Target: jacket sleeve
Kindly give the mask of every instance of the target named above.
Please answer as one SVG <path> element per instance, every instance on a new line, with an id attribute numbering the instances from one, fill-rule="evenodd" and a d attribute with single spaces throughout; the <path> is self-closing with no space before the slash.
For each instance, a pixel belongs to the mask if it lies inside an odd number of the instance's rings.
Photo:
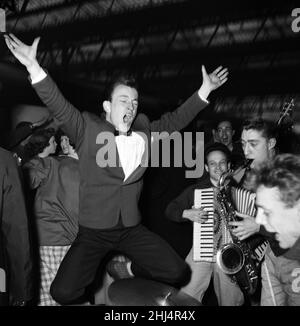
<path id="1" fill-rule="evenodd" d="M 37 188 L 48 180 L 49 175 L 51 168 L 51 160 L 48 158 L 44 159 L 33 159 L 24 165 L 24 169 L 27 181 L 31 189 L 35 189 Z"/>
<path id="2" fill-rule="evenodd" d="M 159 120 L 152 121 L 150 125 L 151 132 L 160 132 L 165 131 L 169 133 L 180 130 L 187 126 L 196 116 L 197 114 L 207 106 L 207 103 L 200 99 L 198 92 L 196 92 L 180 106 L 174 111 L 163 114 Z"/>
<path id="3" fill-rule="evenodd" d="M 64 132 L 66 132 L 69 137 L 75 144 L 77 149 L 80 145 L 83 139 L 84 130 L 85 126 L 85 122 L 80 111 L 73 106 L 62 94 L 55 83 L 49 75 L 41 81 L 32 85 L 35 90 L 42 101 L 47 107 L 53 116 L 56 122 Z"/>
<path id="4" fill-rule="evenodd" d="M 183 210 L 192 208 L 194 201 L 194 192 L 195 186 L 193 185 L 186 189 L 176 198 L 172 201 L 170 202 L 165 211 L 165 214 L 167 218 L 173 221 L 178 222 L 188 222 L 188 220 L 183 218 L 182 219 Z"/>
<path id="5" fill-rule="evenodd" d="M 27 301 L 31 300 L 33 295 L 32 262 L 32 258 L 30 246 L 28 223 L 24 197 L 22 192 L 22 188 L 16 164 L 12 157 L 6 169 L 6 175 L 4 176 L 3 189 L 3 195 L 2 226 L 4 241 L 8 257 L 9 279 L 8 283 L 9 287 L 10 301 L 11 304 L 18 302 Z"/>

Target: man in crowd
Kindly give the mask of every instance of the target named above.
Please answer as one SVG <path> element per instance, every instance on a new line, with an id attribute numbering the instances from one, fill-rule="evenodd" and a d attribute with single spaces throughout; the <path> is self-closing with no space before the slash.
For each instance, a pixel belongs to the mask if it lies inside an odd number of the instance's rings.
<path id="1" fill-rule="evenodd" d="M 256 222 L 262 225 L 270 232 L 275 233 L 275 237 L 279 243 L 280 247 L 287 250 L 283 255 L 276 257 L 271 250 L 266 257 L 266 265 L 272 270 L 267 275 L 271 303 L 266 301 L 268 305 L 291 306 L 300 306 L 300 157 L 292 154 L 283 154 L 277 156 L 274 160 L 270 161 L 260 169 L 256 175 L 257 191 L 256 203 L 258 208 Z"/>
<path id="2" fill-rule="evenodd" d="M 265 120 L 259 119 L 253 119 L 244 123 L 242 130 L 241 140 L 246 159 L 250 159 L 253 160 L 248 171 L 242 171 L 244 175 L 240 176 L 240 186 L 253 192 L 256 192 L 255 171 L 258 171 L 261 166 L 266 163 L 274 160 L 277 151 L 276 146 L 276 141 L 277 133 L 274 124 Z M 255 234 L 258 234 L 264 237 L 269 243 L 262 266 L 261 274 L 262 286 L 260 302 L 261 305 L 272 305 L 272 298 L 269 285 L 269 277 L 271 273 L 276 278 L 272 260 L 268 258 L 270 254 L 278 258 L 286 251 L 280 247 L 273 233 L 269 232 L 264 226 L 257 224 L 254 217 L 237 213 L 243 220 L 239 222 L 233 222 L 230 224 L 236 228 L 232 231 L 240 240 L 244 240 Z"/>
<path id="3" fill-rule="evenodd" d="M 35 131 L 25 146 L 25 151 L 30 160 L 24 164 L 23 169 L 30 188 L 35 190 L 34 205 L 33 212 L 36 224 L 39 250 L 40 268 L 40 287 L 38 304 L 44 306 L 58 305 L 50 294 L 50 286 L 56 274 L 61 262 L 77 235 L 78 229 L 79 189 L 79 177 L 78 160 L 66 155 L 58 157 L 52 155 L 56 153 L 55 129 L 39 129 Z"/>
<path id="4" fill-rule="evenodd" d="M 32 300 L 34 295 L 33 280 L 33 268 L 32 255 L 30 243 L 30 233 L 28 227 L 28 222 L 24 197 L 22 192 L 23 188 L 19 178 L 19 172 L 14 158 L 10 152 L 0 148 L 0 182 L 1 186 L 0 197 L 0 282 L 0 305 L 24 305 Z"/>
<path id="5" fill-rule="evenodd" d="M 244 161 L 244 156 L 242 148 L 240 144 L 240 142 L 235 142 L 234 143 L 233 138 L 235 134 L 235 131 L 232 120 L 226 117 L 220 117 L 215 124 L 215 126 L 212 131 L 214 140 L 215 142 L 219 142 L 227 146 L 231 153 L 231 158 L 230 156 L 231 164 L 231 168 L 234 169 L 241 165 Z"/>
<path id="6" fill-rule="evenodd" d="M 240 170 L 239 173 L 235 173 L 234 177 L 237 183 L 242 187 L 248 190 L 255 192 L 255 186 L 252 182 L 251 174 L 250 170 L 257 170 L 261 164 L 274 158 L 276 153 L 276 130 L 272 123 L 261 119 L 254 119 L 245 122 L 242 127 L 241 140 L 243 150 L 245 158 L 251 162 L 250 166 Z M 246 232 L 246 229 L 242 230 L 243 222 L 234 222 L 236 223 L 241 223 L 234 226 L 238 226 L 235 230 L 236 235 L 240 237 L 243 240 L 259 230 L 259 226 L 255 222 L 253 216 L 250 220 L 246 219 L 244 221 L 246 224 L 248 220 L 250 225 L 254 228 L 247 229 L 250 232 Z"/>
<path id="7" fill-rule="evenodd" d="M 115 271 L 125 277 L 140 276 L 171 284 L 175 284 L 184 279 L 188 269 L 185 263 L 179 256 L 164 240 L 141 225 L 141 216 L 138 208 L 138 204 L 142 188 L 143 177 L 148 159 L 146 147 L 153 139 L 153 132 L 171 132 L 185 128 L 207 104 L 208 95 L 227 81 L 227 69 L 218 68 L 211 74 L 207 74 L 204 65 L 202 69 L 203 83 L 199 90 L 175 111 L 164 115 L 158 120 L 151 122 L 144 114 L 137 114 L 138 102 L 138 92 L 136 82 L 131 78 L 119 78 L 111 87 L 103 104 L 104 113 L 100 118 L 87 112 L 82 113 L 64 98 L 53 81 L 40 66 L 37 61 L 36 55 L 39 38 L 35 39 L 31 46 L 27 46 L 13 35 L 4 35 L 7 46 L 13 54 L 28 70 L 33 86 L 60 126 L 75 145 L 79 157 L 80 185 L 79 231 L 76 239 L 65 257 L 51 286 L 51 293 L 54 299 L 62 304 L 78 303 L 86 300 L 86 288 L 93 282 L 100 263 L 108 253 L 114 250 L 120 251 L 129 258 L 129 262 L 116 262 Z"/>
<path id="8" fill-rule="evenodd" d="M 65 155 L 66 156 L 71 157 L 78 160 L 78 155 L 74 147 L 74 144 L 71 144 L 70 141 L 69 137 L 62 132 L 58 132 L 58 138 L 59 136 L 58 142 L 60 145 L 61 151 L 61 155 Z"/>
<path id="9" fill-rule="evenodd" d="M 237 284 L 227 275 L 223 272 L 215 261 L 217 252 L 227 241 L 230 237 L 226 224 L 220 213 L 220 206 L 217 201 L 215 192 L 213 204 L 214 206 L 214 230 L 213 247 L 214 251 L 212 260 L 208 262 L 203 260 L 198 261 L 194 261 L 193 256 L 194 247 L 192 247 L 186 259 L 191 269 L 192 273 L 190 281 L 181 290 L 190 295 L 201 302 L 210 282 L 213 276 L 214 289 L 220 306 L 238 306 L 243 304 L 244 300 L 243 294 Z M 171 220 L 178 222 L 183 222 L 190 221 L 205 224 L 208 216 L 204 207 L 194 207 L 194 193 L 195 189 L 211 188 L 217 190 L 219 181 L 221 174 L 228 171 L 230 167 L 229 156 L 230 158 L 230 150 L 223 144 L 219 143 L 215 143 L 206 147 L 205 154 L 205 168 L 208 174 L 199 179 L 197 183 L 189 187 L 185 190 L 167 206 L 165 214 Z"/>

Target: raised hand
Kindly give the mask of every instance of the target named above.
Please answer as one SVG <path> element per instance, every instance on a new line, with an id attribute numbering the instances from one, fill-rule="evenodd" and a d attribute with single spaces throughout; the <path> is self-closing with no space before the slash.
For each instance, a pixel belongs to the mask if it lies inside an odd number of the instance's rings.
<path id="1" fill-rule="evenodd" d="M 202 72 L 203 80 L 203 84 L 207 84 L 207 86 L 210 90 L 210 91 L 214 90 L 218 88 L 225 83 L 228 79 L 228 69 L 220 66 L 211 73 L 209 74 L 208 75 L 205 68 L 206 67 L 202 65 Z"/>
<path id="2" fill-rule="evenodd" d="M 7 45 L 7 46 L 12 53 L 19 61 L 22 64 L 28 69 L 37 63 L 36 57 L 38 44 L 40 39 L 39 37 L 34 39 L 32 45 L 27 45 L 20 41 L 16 36 L 12 34 L 7 34 L 9 35 L 4 35 L 5 41 Z"/>
<path id="3" fill-rule="evenodd" d="M 207 98 L 211 91 L 215 90 L 224 84 L 228 79 L 228 75 L 229 73 L 227 68 L 222 68 L 224 67 L 220 66 L 212 72 L 213 73 L 208 74 L 204 66 L 202 64 L 202 73 L 203 81 L 200 89 L 199 90 L 199 94 L 203 99 Z"/>

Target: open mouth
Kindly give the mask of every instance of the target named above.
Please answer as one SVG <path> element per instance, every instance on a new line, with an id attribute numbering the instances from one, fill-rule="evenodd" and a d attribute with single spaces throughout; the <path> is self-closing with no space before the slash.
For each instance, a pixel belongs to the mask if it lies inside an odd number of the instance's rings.
<path id="1" fill-rule="evenodd" d="M 126 113 L 123 117 L 123 121 L 124 123 L 128 123 L 132 121 L 133 117 L 134 116 L 130 113 Z"/>

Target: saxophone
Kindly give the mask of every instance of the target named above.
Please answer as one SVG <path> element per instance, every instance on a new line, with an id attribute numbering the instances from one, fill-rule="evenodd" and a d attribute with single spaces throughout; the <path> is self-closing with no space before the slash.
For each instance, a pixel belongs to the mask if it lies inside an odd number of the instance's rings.
<path id="1" fill-rule="evenodd" d="M 217 199 L 220 205 L 220 213 L 230 234 L 232 239 L 232 243 L 224 244 L 218 251 L 216 255 L 216 261 L 218 265 L 224 273 L 230 275 L 232 278 L 239 286 L 244 293 L 253 294 L 257 288 L 258 280 L 258 274 L 257 265 L 251 249 L 247 242 L 239 240 L 232 232 L 232 226 L 229 225 L 229 222 L 238 221 L 233 203 L 231 199 L 230 192 L 226 192 L 228 188 L 225 183 L 228 178 L 233 176 L 233 172 L 225 172 L 220 176 L 219 183 L 219 191 L 217 195 Z M 244 167 L 249 166 L 253 160 L 248 160 Z"/>

